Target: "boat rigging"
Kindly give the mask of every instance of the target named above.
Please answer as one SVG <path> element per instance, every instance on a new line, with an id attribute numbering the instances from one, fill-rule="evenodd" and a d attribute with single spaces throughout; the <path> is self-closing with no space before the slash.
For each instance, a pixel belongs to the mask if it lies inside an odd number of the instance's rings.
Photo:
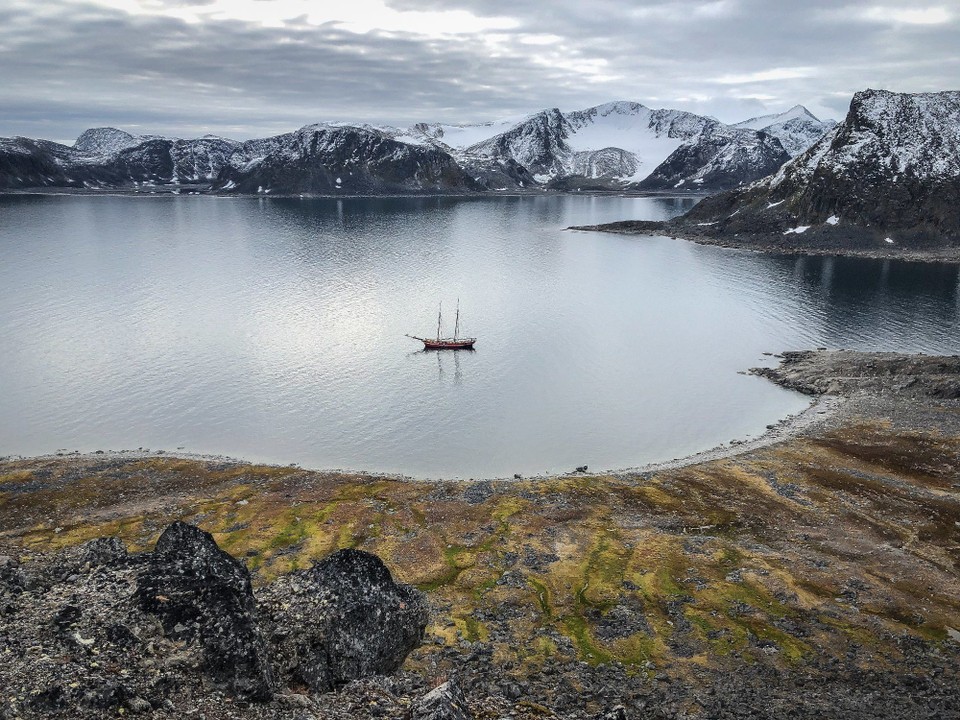
<path id="1" fill-rule="evenodd" d="M 425 338 L 408 334 L 407 337 L 423 342 L 425 349 L 450 349 L 454 350 L 461 349 L 472 349 L 475 342 L 476 338 L 459 337 L 459 300 L 458 298 L 456 314 L 455 328 L 453 337 L 442 337 L 442 304 L 441 302 L 438 314 L 437 333 L 436 338 Z"/>

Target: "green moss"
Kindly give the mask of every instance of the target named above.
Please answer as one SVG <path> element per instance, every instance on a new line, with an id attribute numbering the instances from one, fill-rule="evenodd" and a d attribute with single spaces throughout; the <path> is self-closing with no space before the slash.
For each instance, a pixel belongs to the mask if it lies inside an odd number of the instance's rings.
<path id="1" fill-rule="evenodd" d="M 534 578 L 528 578 L 528 582 L 535 591 L 536 599 L 542 615 L 547 619 L 551 618 L 553 614 L 550 599 L 550 592 L 545 584 Z"/>
<path id="2" fill-rule="evenodd" d="M 489 632 L 483 624 L 470 615 L 455 617 L 454 622 L 464 638 L 470 642 L 482 641 L 484 642 L 489 639 Z"/>
<path id="3" fill-rule="evenodd" d="M 418 588 L 426 592 L 433 592 L 445 586 L 453 584 L 458 578 L 462 571 L 473 564 L 473 554 L 466 548 L 460 545 L 448 544 L 443 549 L 444 569 L 438 576 L 428 581 L 417 584 Z"/>
<path id="4" fill-rule="evenodd" d="M 611 655 L 596 644 L 592 637 L 588 624 L 579 614 L 572 614 L 561 618 L 561 622 L 566 632 L 577 648 L 582 659 L 592 665 L 596 665 L 609 662 L 613 659 Z"/>

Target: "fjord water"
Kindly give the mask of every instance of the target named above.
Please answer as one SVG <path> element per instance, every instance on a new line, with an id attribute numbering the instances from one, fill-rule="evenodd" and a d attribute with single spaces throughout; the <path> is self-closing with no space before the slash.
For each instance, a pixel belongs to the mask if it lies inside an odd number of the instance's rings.
<path id="1" fill-rule="evenodd" d="M 770 361 L 762 353 L 818 346 L 957 353 L 958 273 L 956 267 L 862 260 L 774 257 L 696 245 L 676 239 L 564 231 L 565 226 L 623 219 L 662 219 L 687 210 L 692 199 L 552 196 L 463 199 L 225 199 L 209 197 L 61 197 L 0 198 L 0 453 L 28 455 L 67 450 L 151 448 L 217 454 L 312 467 L 398 472 L 427 477 L 487 477 L 569 470 L 584 463 L 595 469 L 628 467 L 673 458 L 751 434 L 807 405 L 805 398 L 739 372 Z M 464 332 L 479 338 L 474 352 L 424 352 L 404 334 L 434 334 L 437 306 L 442 300 L 449 331 L 459 297 Z"/>

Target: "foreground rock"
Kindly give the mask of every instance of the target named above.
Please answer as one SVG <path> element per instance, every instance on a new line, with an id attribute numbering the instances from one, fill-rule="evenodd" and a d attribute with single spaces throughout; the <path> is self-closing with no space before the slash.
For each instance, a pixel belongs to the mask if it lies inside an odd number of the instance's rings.
<path id="1" fill-rule="evenodd" d="M 867 90 L 855 94 L 845 119 L 810 148 L 775 173 L 751 185 L 704 199 L 684 216 L 662 224 L 620 223 L 591 228 L 619 232 L 655 233 L 680 236 L 700 242 L 786 253 L 844 254 L 960 260 L 960 92 L 909 94 Z"/>
<path id="2" fill-rule="evenodd" d="M 267 589 L 272 609 L 266 622 L 262 621 L 246 566 L 219 548 L 210 534 L 178 521 L 164 531 L 152 552 L 129 554 L 116 537 L 96 540 L 41 562 L 25 564 L 10 556 L 0 557 L 0 639 L 3 649 L 1 717 L 98 717 L 123 711 L 172 713 L 185 706 L 195 709 L 213 705 L 275 702 L 265 708 L 312 706 L 310 698 L 290 691 L 324 692 L 357 679 L 395 670 L 420 642 L 428 617 L 420 593 L 394 583 L 387 568 L 374 555 L 345 549 L 292 579 L 283 587 Z M 264 638 L 263 627 L 269 627 L 271 643 Z"/>
<path id="3" fill-rule="evenodd" d="M 210 534 L 178 521 L 165 530 L 159 539 L 153 553 L 140 556 L 134 560 L 137 576 L 134 600 L 141 609 L 160 620 L 165 638 L 201 648 L 201 668 L 214 685 L 237 697 L 263 701 L 272 696 L 272 677 L 266 647 L 260 632 L 249 573 L 243 564 L 220 549 Z"/>
<path id="4" fill-rule="evenodd" d="M 271 628 L 271 637 L 282 682 L 289 687 L 306 687 L 315 692 L 327 692 L 358 678 L 396 671 L 411 650 L 420 645 L 428 617 L 422 594 L 411 588 L 394 583 L 389 571 L 376 555 L 360 551 L 340 550 L 307 570 L 295 572 L 276 581 L 262 593 L 266 624 Z"/>

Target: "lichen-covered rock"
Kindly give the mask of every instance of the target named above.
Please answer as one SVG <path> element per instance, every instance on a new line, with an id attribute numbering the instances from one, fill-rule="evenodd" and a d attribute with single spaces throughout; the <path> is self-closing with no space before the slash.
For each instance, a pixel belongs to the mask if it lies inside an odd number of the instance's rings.
<path id="1" fill-rule="evenodd" d="M 143 568 L 138 577 L 135 598 L 141 609 L 159 617 L 166 636 L 175 640 L 199 644 L 203 649 L 203 670 L 213 681 L 235 695 L 256 700 L 267 700 L 271 695 L 271 672 L 265 644 L 259 631 L 249 573 L 243 564 L 219 548 L 211 535 L 193 526 L 178 521 L 167 528 L 158 540 L 154 552 L 143 557 Z"/>
<path id="2" fill-rule="evenodd" d="M 341 550 L 317 563 L 310 570 L 299 571 L 277 581 L 266 591 L 263 604 L 280 681 L 288 686 L 305 686 L 316 692 L 330 691 L 352 680 L 397 670 L 410 651 L 420 645 L 428 618 L 424 595 L 413 588 L 395 583 L 389 571 L 379 558 L 363 551 Z"/>

